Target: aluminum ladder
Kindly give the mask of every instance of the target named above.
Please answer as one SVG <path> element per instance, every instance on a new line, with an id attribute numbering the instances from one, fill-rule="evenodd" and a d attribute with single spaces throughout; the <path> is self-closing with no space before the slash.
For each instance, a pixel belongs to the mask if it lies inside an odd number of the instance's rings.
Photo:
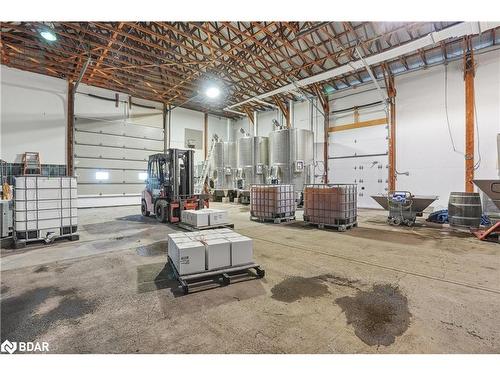
<path id="1" fill-rule="evenodd" d="M 201 176 L 196 185 L 195 186 L 195 194 L 200 194 L 202 193 L 206 178 L 207 178 L 210 165 L 210 163 L 215 145 L 215 139 L 212 139 L 212 142 L 208 153 L 206 158 L 203 163 Z"/>

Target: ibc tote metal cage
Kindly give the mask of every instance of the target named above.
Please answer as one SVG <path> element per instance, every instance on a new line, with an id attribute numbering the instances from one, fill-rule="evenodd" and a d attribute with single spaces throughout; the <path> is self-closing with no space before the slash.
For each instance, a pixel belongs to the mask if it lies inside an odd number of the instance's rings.
<path id="1" fill-rule="evenodd" d="M 294 186 L 287 184 L 274 184 L 269 185 L 261 184 L 257 184 L 250 187 L 250 209 L 251 219 L 262 221 L 274 221 L 274 223 L 279 223 L 283 221 L 295 220 L 295 212 L 296 208 Z"/>
<path id="2" fill-rule="evenodd" d="M 339 231 L 343 231 L 357 226 L 357 184 L 306 184 L 304 190 L 304 222 L 317 225 L 319 228 L 330 227 L 335 228 Z"/>

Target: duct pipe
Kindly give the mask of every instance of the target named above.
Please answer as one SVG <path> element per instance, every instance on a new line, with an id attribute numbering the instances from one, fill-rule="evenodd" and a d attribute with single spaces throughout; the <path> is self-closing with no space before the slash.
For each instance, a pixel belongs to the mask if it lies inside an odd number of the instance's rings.
<path id="1" fill-rule="evenodd" d="M 227 118 L 226 129 L 226 135 L 227 141 L 232 141 L 233 137 L 233 131 L 232 120 L 229 118 Z"/>
<path id="2" fill-rule="evenodd" d="M 289 110 L 288 108 L 289 114 L 289 121 L 290 127 L 295 127 L 294 120 L 294 102 L 295 101 L 291 100 L 289 102 Z"/>
<path id="3" fill-rule="evenodd" d="M 500 27 L 500 22 L 463 22 L 438 31 L 430 33 L 425 36 L 395 48 L 370 56 L 365 59 L 366 64 L 371 65 L 379 64 L 419 50 L 437 44 L 442 41 L 451 38 L 461 38 L 468 35 L 475 35 L 495 28 Z M 309 86 L 309 85 L 334 78 L 341 75 L 350 73 L 363 68 L 364 64 L 360 59 L 356 61 L 298 81 L 294 82 L 271 91 L 254 97 L 232 105 L 223 110 L 227 110 L 257 100 L 261 100 L 276 95 L 295 90 L 299 87 Z"/>
<path id="4" fill-rule="evenodd" d="M 256 136 L 257 136 L 258 132 L 258 113 L 259 112 L 255 111 L 253 113 L 253 135 Z"/>

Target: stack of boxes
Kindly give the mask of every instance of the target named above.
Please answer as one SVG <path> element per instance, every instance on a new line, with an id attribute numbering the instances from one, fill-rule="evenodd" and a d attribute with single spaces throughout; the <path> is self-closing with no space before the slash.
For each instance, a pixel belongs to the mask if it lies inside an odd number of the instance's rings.
<path id="1" fill-rule="evenodd" d="M 357 190 L 355 184 L 333 185 L 325 185 L 313 184 L 311 185 L 306 185 L 304 191 L 304 219 L 305 221 L 317 224 L 333 225 L 348 224 L 357 221 Z"/>
<path id="2" fill-rule="evenodd" d="M 214 209 L 203 209 L 201 210 L 186 210 L 182 211 L 181 217 L 181 221 L 185 223 L 194 227 L 201 227 L 221 225 L 228 224 L 228 214 L 226 210 Z"/>
<path id="3" fill-rule="evenodd" d="M 253 263 L 253 243 L 252 239 L 241 235 L 229 229 L 224 228 L 220 229 L 208 230 L 195 232 L 175 233 L 168 235 L 168 254 L 177 271 L 180 275 L 184 275 L 240 266 Z"/>
<path id="4" fill-rule="evenodd" d="M 260 219 L 272 219 L 282 217 L 294 217 L 296 208 L 294 194 L 294 185 L 251 185 L 250 206 L 251 216 Z"/>

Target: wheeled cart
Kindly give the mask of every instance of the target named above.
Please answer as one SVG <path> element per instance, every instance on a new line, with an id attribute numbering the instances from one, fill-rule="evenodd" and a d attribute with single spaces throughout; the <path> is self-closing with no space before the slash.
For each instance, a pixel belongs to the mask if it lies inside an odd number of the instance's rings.
<path id="1" fill-rule="evenodd" d="M 188 294 L 190 290 L 190 287 L 200 283 L 205 283 L 208 281 L 213 281 L 213 283 L 217 283 L 221 286 L 228 286 L 231 282 L 231 278 L 250 274 L 250 270 L 255 270 L 254 278 L 263 278 L 265 275 L 265 270 L 261 268 L 259 264 L 253 263 L 240 266 L 226 268 L 218 270 L 202 272 L 200 273 L 184 275 L 179 275 L 179 274 L 173 262 L 169 256 L 168 260 L 175 277 L 179 282 L 184 295 Z"/>

